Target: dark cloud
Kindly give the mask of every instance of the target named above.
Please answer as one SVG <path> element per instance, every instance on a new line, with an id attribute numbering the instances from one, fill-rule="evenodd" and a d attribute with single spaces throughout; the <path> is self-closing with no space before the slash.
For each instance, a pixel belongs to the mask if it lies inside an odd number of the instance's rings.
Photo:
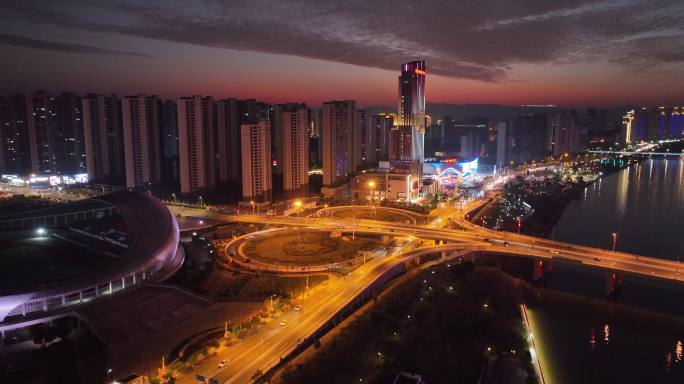
<path id="1" fill-rule="evenodd" d="M 33 39 L 4 33 L 0 33 L 0 45 L 4 45 L 28 48 L 61 52 L 65 53 L 88 54 L 122 55 L 127 55 L 141 57 L 149 57 L 149 56 L 135 52 L 131 52 L 112 50 L 77 44 L 64 43 L 53 41 Z"/>
<path id="2" fill-rule="evenodd" d="M 556 63 L 606 61 L 627 69 L 647 70 L 661 64 L 683 62 L 684 32 L 677 27 L 684 7 L 684 2 L 676 0 L 645 3 L 638 0 L 530 0 L 523 2 L 504 0 L 459 1 L 439 0 L 424 2 L 413 0 L 302 0 L 298 1 L 250 0 L 185 2 L 121 1 L 111 2 L 66 0 L 52 6 L 38 2 L 9 0 L 5 6 L 5 16 L 36 24 L 48 23 L 66 28 L 120 34 L 195 45 L 293 55 L 386 69 L 395 69 L 399 63 L 419 58 L 427 59 L 432 74 L 486 81 L 510 80 L 507 76 L 512 65 L 530 63 Z"/>

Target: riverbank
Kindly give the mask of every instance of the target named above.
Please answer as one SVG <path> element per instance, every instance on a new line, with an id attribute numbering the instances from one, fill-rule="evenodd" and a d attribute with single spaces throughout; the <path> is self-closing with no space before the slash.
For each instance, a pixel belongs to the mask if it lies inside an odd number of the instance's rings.
<path id="1" fill-rule="evenodd" d="M 535 287 L 527 287 L 523 292 L 531 320 L 531 325 L 543 370 L 548 382 L 557 384 L 618 382 L 625 383 L 678 383 L 684 381 L 684 368 L 682 342 L 684 323 L 683 318 L 634 307 L 615 302 Z"/>
<path id="2" fill-rule="evenodd" d="M 531 178 L 518 177 L 506 185 L 501 196 L 480 209 L 471 219 L 472 223 L 482 224 L 489 228 L 513 232 L 539 237 L 548 237 L 552 235 L 553 228 L 562 216 L 567 206 L 573 201 L 579 199 L 592 184 L 607 176 L 619 171 L 625 167 L 630 162 L 607 162 L 595 168 L 596 174 L 588 178 L 577 177 L 575 181 L 564 179 L 559 174 L 553 174 Z"/>

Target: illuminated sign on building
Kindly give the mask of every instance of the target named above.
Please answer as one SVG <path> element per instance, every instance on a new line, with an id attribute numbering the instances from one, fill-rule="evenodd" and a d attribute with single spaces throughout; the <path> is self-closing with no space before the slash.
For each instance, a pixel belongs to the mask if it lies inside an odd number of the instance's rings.
<path id="1" fill-rule="evenodd" d="M 415 69 L 414 73 L 420 75 L 426 75 L 426 71 L 424 70 L 419 69 Z"/>

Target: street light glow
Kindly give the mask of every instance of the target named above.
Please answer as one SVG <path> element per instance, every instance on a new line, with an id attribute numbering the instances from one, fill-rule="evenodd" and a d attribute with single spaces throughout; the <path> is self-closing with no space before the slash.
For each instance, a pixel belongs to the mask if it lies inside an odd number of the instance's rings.
<path id="1" fill-rule="evenodd" d="M 41 227 L 36 229 L 36 234 L 40 236 L 44 236 L 46 233 L 46 229 Z"/>

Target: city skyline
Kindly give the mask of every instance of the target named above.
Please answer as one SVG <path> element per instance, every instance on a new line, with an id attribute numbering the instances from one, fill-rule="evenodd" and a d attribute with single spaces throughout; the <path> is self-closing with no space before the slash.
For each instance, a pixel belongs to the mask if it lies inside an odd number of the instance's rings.
<path id="1" fill-rule="evenodd" d="M 200 5 L 179 4 L 171 13 L 152 3 L 141 5 L 125 1 L 109 5 L 72 0 L 55 5 L 32 2 L 7 2 L 0 12 L 8 22 L 0 30 L 0 48 L 14 59 L 4 62 L 1 78 L 5 91 L 27 93 L 38 90 L 127 95 L 150 92 L 168 100 L 191 94 L 258 99 L 274 103 L 296 101 L 314 105 L 330 99 L 356 99 L 360 105 L 393 105 L 397 87 L 391 76 L 396 63 L 422 59 L 428 62 L 427 71 L 432 80 L 426 92 L 432 103 L 558 104 L 564 106 L 594 105 L 605 106 L 638 104 L 653 105 L 681 103 L 683 86 L 680 29 L 672 28 L 682 5 L 672 2 L 649 4 L 623 0 L 598 2 L 534 2 L 527 7 L 497 2 L 476 7 L 452 5 L 418 6 L 411 3 L 365 4 L 253 2 L 232 7 L 211 2 Z M 416 11 L 422 16 L 411 22 L 406 18 Z M 295 85 L 300 91 L 294 98 L 290 91 Z M 382 15 L 368 8 L 383 9 Z"/>

